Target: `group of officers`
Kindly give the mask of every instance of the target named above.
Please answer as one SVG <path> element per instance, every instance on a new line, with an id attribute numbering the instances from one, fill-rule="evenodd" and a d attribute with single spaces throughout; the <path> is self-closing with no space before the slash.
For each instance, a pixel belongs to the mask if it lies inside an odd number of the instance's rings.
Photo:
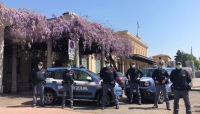
<path id="1" fill-rule="evenodd" d="M 168 83 L 169 79 L 173 83 L 171 87 L 174 94 L 174 111 L 173 109 L 174 114 L 178 114 L 179 108 L 179 99 L 182 95 L 182 97 L 185 103 L 186 110 L 186 114 L 191 114 L 191 108 L 189 100 L 189 96 L 188 92 L 191 88 L 189 85 L 190 81 L 191 83 L 191 78 L 189 74 L 186 70 L 182 69 L 182 63 L 178 61 L 176 63 L 176 68 L 172 71 L 170 75 L 168 73 L 164 68 L 164 62 L 160 61 L 157 69 L 153 71 L 152 75 L 152 79 L 154 80 L 156 88 L 156 92 L 153 109 L 158 108 L 158 99 L 161 91 L 162 91 L 165 98 L 166 106 L 167 110 L 171 110 L 168 95 L 166 88 L 166 84 Z M 103 111 L 106 105 L 106 96 L 109 88 L 115 102 L 116 109 L 119 109 L 119 102 L 114 90 L 115 84 L 115 80 L 118 76 L 115 69 L 111 67 L 110 63 L 111 62 L 107 61 L 105 63 L 106 67 L 103 67 L 100 71 L 100 76 L 103 80 L 102 85 L 103 94 L 102 99 L 102 106 L 101 108 Z M 34 85 L 33 106 L 34 108 L 36 105 L 37 98 L 36 100 L 37 90 L 41 91 L 40 92 L 40 96 L 41 106 L 44 106 L 44 87 L 46 76 L 46 71 L 43 67 L 43 63 L 39 61 L 38 66 L 38 68 L 34 68 L 32 78 Z M 135 62 L 131 62 L 130 67 L 125 74 L 130 83 L 130 104 L 134 103 L 133 102 L 133 90 L 135 87 L 136 91 L 138 100 L 138 104 L 141 105 L 141 96 L 139 86 L 140 79 L 144 76 L 141 70 L 137 68 Z M 74 72 L 75 71 L 71 70 L 71 64 L 68 64 L 66 69 L 67 70 L 63 72 L 63 93 L 62 108 L 66 107 L 65 106 L 65 103 L 67 91 L 69 91 L 70 103 L 70 108 L 73 108 L 73 90 L 74 76 Z"/>

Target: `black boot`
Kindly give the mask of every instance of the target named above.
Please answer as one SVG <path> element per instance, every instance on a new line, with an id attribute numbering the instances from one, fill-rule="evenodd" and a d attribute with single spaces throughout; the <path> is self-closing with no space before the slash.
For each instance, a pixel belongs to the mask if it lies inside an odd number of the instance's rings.
<path id="1" fill-rule="evenodd" d="M 102 106 L 101 109 L 104 110 L 104 106 Z"/>
<path id="2" fill-rule="evenodd" d="M 138 105 L 141 105 L 141 101 L 138 101 Z"/>
<path id="3" fill-rule="evenodd" d="M 133 99 L 130 99 L 129 105 L 130 104 L 132 104 L 133 103 Z"/>
<path id="4" fill-rule="evenodd" d="M 116 105 L 116 109 L 119 109 L 119 105 Z"/>

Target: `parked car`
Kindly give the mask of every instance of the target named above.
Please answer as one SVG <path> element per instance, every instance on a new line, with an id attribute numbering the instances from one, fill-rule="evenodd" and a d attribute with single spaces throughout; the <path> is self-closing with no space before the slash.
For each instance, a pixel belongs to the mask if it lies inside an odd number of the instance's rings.
<path id="1" fill-rule="evenodd" d="M 102 81 L 100 77 L 96 74 L 86 69 L 82 68 L 72 68 L 73 71 L 74 69 L 75 75 L 73 94 L 74 99 L 83 99 L 96 100 L 98 105 L 101 106 L 102 96 L 102 87 L 101 83 Z M 48 68 L 47 70 L 47 74 L 46 83 L 44 89 L 45 100 L 45 104 L 50 105 L 54 104 L 57 99 L 61 99 L 63 95 L 62 76 L 63 73 L 66 69 L 66 67 L 58 67 L 56 68 Z M 115 88 L 115 92 L 118 98 L 122 98 L 122 89 L 116 82 Z M 110 91 L 108 91 L 107 98 L 106 106 L 110 104 L 113 99 L 113 98 Z"/>
<path id="2" fill-rule="evenodd" d="M 193 76 L 193 72 L 191 67 L 182 67 L 182 69 L 187 70 L 190 76 L 192 77 Z"/>
<path id="3" fill-rule="evenodd" d="M 116 82 L 120 85 L 120 88 L 121 86 L 123 90 L 124 89 L 125 83 L 125 81 L 129 80 L 125 77 L 127 76 L 124 76 L 121 72 L 117 72 L 117 75 L 120 77 L 116 78 Z"/>
<path id="4" fill-rule="evenodd" d="M 144 76 L 140 79 L 139 86 L 141 87 L 139 87 L 141 94 L 142 99 L 147 99 L 154 100 L 156 91 L 156 89 L 154 81 L 152 78 L 152 75 L 153 71 L 157 68 L 145 68 L 143 69 L 142 70 L 143 74 L 144 72 Z M 130 99 L 130 88 L 129 81 L 126 81 L 125 83 L 125 87 L 124 92 L 128 99 Z M 172 84 L 172 83 L 169 79 L 169 83 L 166 86 L 167 91 L 169 95 L 173 95 L 173 94 L 170 87 Z M 160 104 L 164 102 L 164 96 L 162 91 L 161 91 L 159 96 L 158 103 Z M 165 68 L 169 74 L 170 76 L 171 71 L 176 68 Z M 135 98 L 136 97 L 137 98 L 136 90 L 134 88 L 133 93 Z"/>

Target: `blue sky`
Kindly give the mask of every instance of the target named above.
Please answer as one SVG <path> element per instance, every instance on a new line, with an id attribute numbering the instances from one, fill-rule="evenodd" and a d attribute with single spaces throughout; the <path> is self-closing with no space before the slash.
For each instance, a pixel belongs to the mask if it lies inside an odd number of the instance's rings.
<path id="1" fill-rule="evenodd" d="M 0 0 L 8 7 L 16 8 L 23 7 L 27 8 L 31 10 L 35 10 L 39 13 L 46 15 L 49 18 L 51 18 L 52 14 L 55 13 L 59 16 L 66 12 L 73 12 L 81 16 L 88 15 L 90 21 L 96 21 L 104 25 L 112 28 L 116 31 L 121 30 L 129 30 L 133 35 L 137 35 L 137 20 L 139 24 L 139 28 L 138 33 L 144 43 L 145 42 L 149 46 L 148 51 L 148 57 L 153 56 L 159 54 L 164 54 L 168 55 L 173 59 L 178 49 L 187 53 L 191 53 L 191 45 L 193 49 L 193 53 L 198 59 L 200 56 L 200 7 L 200 0 Z"/>

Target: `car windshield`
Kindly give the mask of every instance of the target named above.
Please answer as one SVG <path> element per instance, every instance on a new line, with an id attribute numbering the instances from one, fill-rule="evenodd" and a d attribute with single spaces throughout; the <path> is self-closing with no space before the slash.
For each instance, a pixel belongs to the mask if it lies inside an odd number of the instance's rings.
<path id="1" fill-rule="evenodd" d="M 142 69 L 143 74 L 144 73 L 143 77 L 152 77 L 152 74 L 155 69 Z M 168 73 L 170 75 L 172 70 L 174 69 L 165 69 Z"/>
<path id="2" fill-rule="evenodd" d="M 89 70 L 87 70 L 87 71 L 100 79 L 101 79 L 99 75 Z"/>
<path id="3" fill-rule="evenodd" d="M 120 77 L 124 77 L 124 76 L 121 72 L 117 72 L 117 75 Z"/>

